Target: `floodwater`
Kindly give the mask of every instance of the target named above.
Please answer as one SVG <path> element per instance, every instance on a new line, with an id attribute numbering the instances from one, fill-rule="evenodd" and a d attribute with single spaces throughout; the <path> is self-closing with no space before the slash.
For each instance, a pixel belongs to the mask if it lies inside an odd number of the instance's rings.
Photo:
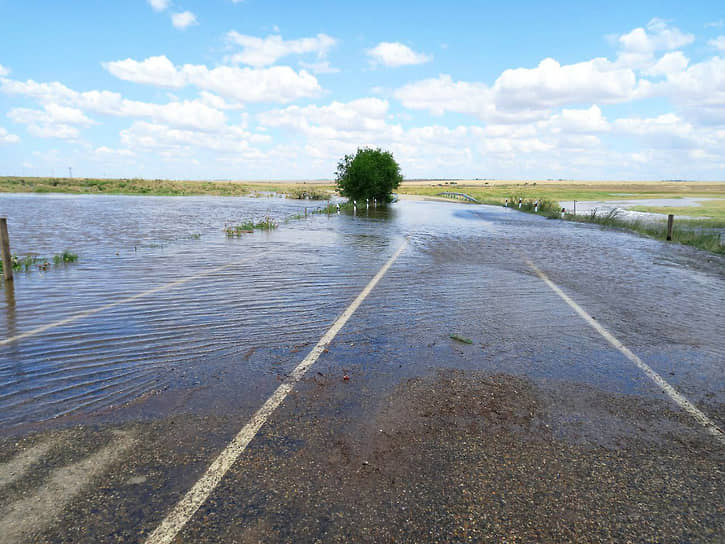
<path id="1" fill-rule="evenodd" d="M 619 217 L 623 219 L 634 220 L 665 221 L 667 215 L 657 213 L 634 211 L 628 208 L 640 206 L 663 207 L 691 207 L 695 208 L 701 206 L 701 202 L 720 199 L 715 198 L 695 197 L 674 198 L 634 199 L 599 201 L 576 201 L 576 214 L 581 215 L 589 215 L 595 210 L 598 215 L 605 215 L 614 210 L 619 210 Z M 559 205 L 572 212 L 574 208 L 574 201 L 560 201 Z"/>
<path id="2" fill-rule="evenodd" d="M 593 226 L 552 221 L 500 208 L 429 202 L 401 202 L 384 209 L 359 209 L 357 215 L 316 215 L 284 223 L 285 218 L 321 204 L 272 198 L 88 196 L 68 195 L 1 195 L 0 216 L 7 216 L 13 253 L 50 256 L 68 249 L 80 256 L 78 263 L 21 273 L 0 294 L 0 339 L 14 339 L 0 346 L 0 426 L 7 428 L 65 416 L 103 413 L 153 395 L 181 395 L 207 389 L 206 403 L 254 406 L 293 368 L 407 236 L 410 245 L 343 334 L 348 349 L 337 351 L 338 360 L 359 366 L 355 343 L 374 343 L 410 362 L 384 371 L 397 376 L 446 365 L 589 383 L 610 391 L 653 394 L 651 386 L 619 354 L 605 345 L 534 276 L 524 260 L 531 259 L 593 312 L 606 318 L 613 332 L 647 355 L 652 365 L 664 372 L 680 364 L 687 344 L 687 372 L 669 377 L 699 401 L 710 383 L 725 383 L 720 363 L 725 347 L 719 320 L 725 277 L 723 259 L 623 233 L 608 232 Z M 227 238 L 222 227 L 268 215 L 282 222 L 278 230 Z M 448 338 L 454 332 L 473 339 L 479 352 L 463 352 Z M 651 316 L 666 311 L 670 322 L 681 324 L 674 332 L 667 323 L 651 323 Z M 106 306 L 102 311 L 37 332 L 39 328 Z M 584 368 L 575 362 L 595 352 L 593 364 Z M 385 368 L 386 360 L 370 360 L 370 368 Z M 667 306 L 668 297 L 679 300 L 676 308 Z M 485 361 L 476 355 L 487 348 Z"/>

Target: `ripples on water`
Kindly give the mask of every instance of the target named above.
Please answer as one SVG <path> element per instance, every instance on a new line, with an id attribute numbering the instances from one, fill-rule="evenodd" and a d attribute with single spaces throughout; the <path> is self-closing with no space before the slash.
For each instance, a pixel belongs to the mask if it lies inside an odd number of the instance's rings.
<path id="1" fill-rule="evenodd" d="M 79 262 L 45 272 L 17 273 L 14 285 L 0 294 L 0 339 L 12 337 L 53 322 L 228 265 L 222 270 L 128 301 L 88 317 L 0 347 L 0 424 L 7 426 L 123 404 L 150 391 L 176 386 L 209 365 L 226 365 L 239 379 L 276 369 L 275 351 L 314 343 L 399 245 L 404 235 L 410 235 L 410 247 L 373 295 L 385 299 L 378 311 L 380 320 L 426 337 L 440 334 L 441 315 L 458 319 L 458 323 L 478 323 L 486 311 L 488 332 L 514 346 L 506 322 L 512 320 L 539 332 L 542 343 L 550 332 L 530 309 L 544 287 L 536 281 L 521 282 L 531 276 L 522 256 L 534 259 L 571 292 L 585 292 L 585 287 L 571 282 L 571 278 L 588 278 L 587 269 L 595 268 L 602 278 L 635 280 L 651 274 L 650 254 L 664 247 L 659 243 L 631 236 L 607 233 L 597 228 L 547 221 L 508 210 L 452 204 L 402 202 L 385 212 L 360 210 L 358 217 L 317 215 L 280 225 L 279 230 L 226 238 L 223 226 L 270 215 L 279 221 L 320 203 L 279 199 L 207 197 L 152 197 L 40 195 L 4 195 L 0 197 L 0 216 L 7 216 L 14 253 L 50 256 L 68 249 L 80 255 Z M 715 311 L 721 280 L 705 274 L 702 283 L 689 286 L 700 306 Z M 563 348 L 572 341 L 566 330 L 574 321 L 559 307 L 560 333 L 557 337 Z M 658 273 L 668 287 L 682 281 L 682 269 L 671 267 Z M 713 324 L 704 313 L 699 328 L 710 335 Z M 722 342 L 714 343 L 714 358 L 722 352 Z M 255 350 L 265 350 L 266 357 L 248 357 Z M 601 300 L 583 300 L 595 310 Z M 627 236 L 628 248 L 615 240 Z"/>
<path id="2" fill-rule="evenodd" d="M 282 224 L 276 232 L 261 232 L 230 239 L 223 232 L 223 226 L 269 215 L 278 220 L 322 204 L 316 202 L 246 198 L 5 195 L 0 198 L 0 215 L 8 215 L 14 253 L 22 255 L 33 253 L 49 257 L 68 248 L 81 256 L 77 263 L 45 272 L 17 273 L 13 289 L 6 288 L 0 305 L 3 339 L 228 264 L 224 270 L 119 305 L 86 318 L 0 347 L 0 423 L 11 424 L 53 417 L 77 410 L 91 410 L 119 404 L 166 384 L 189 369 L 217 360 L 235 361 L 252 348 L 294 345 L 318 337 L 358 286 L 365 283 L 391 240 L 366 227 L 352 232 L 336 231 L 341 217 L 311 216 L 306 220 Z"/>

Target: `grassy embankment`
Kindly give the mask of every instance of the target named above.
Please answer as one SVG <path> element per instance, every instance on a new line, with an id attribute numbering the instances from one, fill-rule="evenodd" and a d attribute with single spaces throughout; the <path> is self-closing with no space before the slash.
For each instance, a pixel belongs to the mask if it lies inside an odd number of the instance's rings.
<path id="1" fill-rule="evenodd" d="M 469 184 L 462 182 L 455 184 L 416 184 L 409 182 L 401 187 L 399 192 L 404 194 L 433 195 L 444 191 L 461 192 L 468 194 L 485 204 L 500 205 L 508 198 L 510 203 L 516 203 L 521 196 L 524 203 L 522 211 L 534 213 L 533 201 L 540 200 L 539 214 L 552 218 L 560 218 L 559 202 L 628 200 L 639 199 L 717 198 L 700 202 L 700 206 L 664 207 L 639 206 L 630 209 L 652 213 L 675 214 L 676 218 L 672 236 L 673 241 L 725 255 L 725 247 L 720 242 L 720 234 L 711 230 L 725 228 L 725 183 L 675 182 L 490 182 L 486 186 L 479 182 Z M 634 221 L 621 219 L 616 213 L 600 215 L 578 215 L 566 214 L 562 219 L 580 222 L 596 223 L 609 228 L 624 229 L 662 240 L 666 239 L 666 224 L 662 222 Z M 696 219 L 684 219 L 677 216 L 688 216 Z"/>
<path id="2" fill-rule="evenodd" d="M 88 194 L 111 194 L 161 196 L 191 196 L 202 195 L 225 196 L 251 196 L 260 192 L 269 192 L 286 193 L 292 198 L 326 199 L 329 190 L 335 189 L 332 184 L 316 183 L 279 183 L 211 181 L 185 181 L 138 179 L 109 179 L 18 177 L 0 177 L 0 193 L 65 193 Z"/>

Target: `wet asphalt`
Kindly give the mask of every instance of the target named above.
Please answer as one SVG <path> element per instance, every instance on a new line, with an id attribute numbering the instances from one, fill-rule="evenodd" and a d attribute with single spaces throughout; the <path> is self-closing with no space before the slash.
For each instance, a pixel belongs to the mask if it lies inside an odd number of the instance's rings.
<path id="1" fill-rule="evenodd" d="M 79 411 L 47 421 L 29 416 L 4 427 L 0 439 L 0 533 L 2 542 L 143 542 L 289 372 L 302 359 L 407 235 L 409 246 L 258 434 L 174 542 L 720 542 L 725 541 L 725 447 L 575 313 L 529 268 L 528 260 L 719 426 L 725 427 L 725 258 L 591 225 L 570 224 L 492 207 L 403 201 L 395 211 L 370 216 L 317 218 L 264 238 L 264 244 L 299 248 L 266 265 L 270 276 L 285 268 L 292 290 L 273 294 L 291 303 L 274 307 L 282 321 L 214 333 L 235 348 L 219 352 L 195 351 L 190 337 L 186 366 L 121 405 Z M 178 292 L 210 292 L 223 299 L 223 285 L 209 277 Z M 235 306 L 216 318 L 234 319 Z M 244 282 L 231 288 L 236 296 L 244 292 Z M 223 276 L 229 286 L 233 268 Z"/>

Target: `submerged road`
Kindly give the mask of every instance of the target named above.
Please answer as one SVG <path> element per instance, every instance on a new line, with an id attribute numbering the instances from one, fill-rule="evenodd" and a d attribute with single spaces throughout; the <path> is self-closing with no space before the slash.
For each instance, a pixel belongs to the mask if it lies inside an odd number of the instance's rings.
<path id="1" fill-rule="evenodd" d="M 35 410 L 28 390 L 0 389 L 7 407 L 0 448 L 0 541 L 13 542 L 720 542 L 725 540 L 725 398 L 725 258 L 594 226 L 552 221 L 506 209 L 458 204 L 401 202 L 394 211 L 351 217 L 316 217 L 267 236 L 259 246 L 218 250 L 207 269 L 103 301 L 80 300 L 77 313 L 53 307 L 43 320 L 17 320 L 0 345 L 0 377 L 43 376 L 36 393 L 50 402 Z M 86 387 L 73 374 L 114 366 L 130 381 L 143 369 L 142 379 L 158 384 L 117 405 L 69 409 L 70 393 Z M 184 366 L 154 364 L 177 353 Z M 21 300 L 25 287 L 21 282 L 13 296 Z M 114 345 L 127 360 L 114 360 Z M 73 358 L 74 345 L 86 356 Z"/>

